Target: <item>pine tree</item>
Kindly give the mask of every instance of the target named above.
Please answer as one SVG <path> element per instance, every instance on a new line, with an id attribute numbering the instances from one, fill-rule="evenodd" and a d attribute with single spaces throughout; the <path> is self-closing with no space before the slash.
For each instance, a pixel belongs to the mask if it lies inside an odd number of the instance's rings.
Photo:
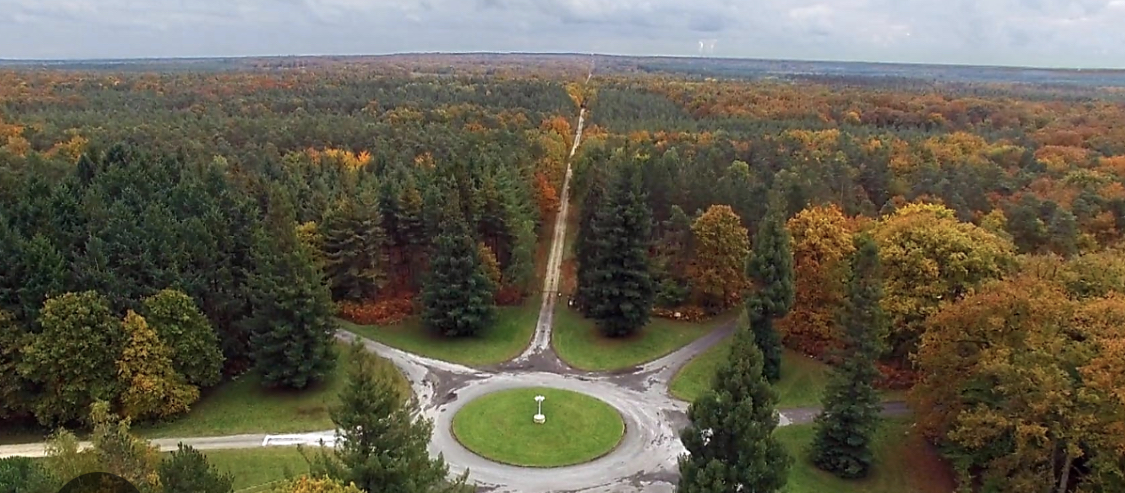
<path id="1" fill-rule="evenodd" d="M 648 323 L 655 296 L 655 289 L 648 258 L 651 229 L 651 214 L 640 186 L 639 167 L 632 163 L 627 163 L 617 170 L 608 195 L 601 203 L 591 225 L 592 239 L 588 239 L 594 251 L 588 278 L 589 285 L 586 292 L 589 316 L 595 320 L 600 330 L 607 336 L 618 337 L 630 335 Z"/>
<path id="2" fill-rule="evenodd" d="M 375 204 L 361 198 L 356 201 L 344 200 L 331 211 L 324 222 L 324 236 L 325 272 L 332 288 L 335 299 L 359 300 L 373 298 L 385 283 L 387 262 L 384 250 L 387 238 L 380 224 L 380 216 Z"/>
<path id="3" fill-rule="evenodd" d="M 486 328 L 494 319 L 494 304 L 495 285 L 488 279 L 481 261 L 477 244 L 471 235 L 456 200 L 449 200 L 441 221 L 441 232 L 436 239 L 435 247 L 430 260 L 430 272 L 422 291 L 423 310 L 422 317 L 427 329 L 449 336 L 472 336 Z"/>
<path id="4" fill-rule="evenodd" d="M 120 398 L 122 412 L 125 417 L 133 419 L 163 418 L 186 412 L 199 397 L 199 390 L 188 383 L 173 367 L 169 349 L 160 339 L 154 329 L 149 326 L 144 318 L 130 310 L 125 317 L 122 326 L 128 340 L 116 365 L 118 378 L 123 391 Z"/>
<path id="5" fill-rule="evenodd" d="M 688 453 L 679 460 L 680 480 L 677 489 L 678 493 L 775 493 L 785 486 L 792 460 L 773 434 L 779 420 L 775 410 L 778 396 L 762 376 L 762 356 L 750 331 L 744 327 L 736 333 L 728 360 L 717 370 L 710 390 L 696 400 L 689 409 L 690 425 L 680 432 L 681 439 Z"/>
<path id="6" fill-rule="evenodd" d="M 190 446 L 179 444 L 178 449 L 160 463 L 158 470 L 164 493 L 232 493 L 234 477 L 228 473 L 223 473 L 210 463 L 204 455 Z"/>
<path id="7" fill-rule="evenodd" d="M 754 245 L 747 270 L 748 276 L 755 289 L 747 298 L 747 313 L 752 331 L 764 358 L 763 372 L 770 382 L 779 381 L 781 371 L 781 338 L 773 324 L 776 319 L 784 317 L 792 306 L 795 294 L 793 261 L 790 235 L 786 225 L 785 206 L 775 191 L 771 193 L 770 208 L 754 239 Z"/>
<path id="8" fill-rule="evenodd" d="M 261 372 L 264 385 L 272 387 L 281 386 L 300 389 L 312 384 L 330 373 L 335 364 L 334 343 L 335 328 L 331 318 L 332 310 L 330 295 L 311 259 L 296 237 L 292 209 L 288 199 L 275 190 L 271 192 L 266 227 L 255 232 L 255 247 L 253 253 L 255 271 L 250 281 L 253 310 L 251 341 L 256 368 Z"/>
<path id="9" fill-rule="evenodd" d="M 189 296 L 177 290 L 165 289 L 143 301 L 143 311 L 145 319 L 156 332 L 161 341 L 170 349 L 175 371 L 183 375 L 188 383 L 203 388 L 211 387 L 219 382 L 223 361 L 217 333 Z"/>
<path id="10" fill-rule="evenodd" d="M 873 239 L 865 235 L 856 239 L 856 251 L 852 256 L 847 302 L 841 315 L 841 324 L 845 332 L 846 353 L 842 363 L 836 370 L 823 398 L 824 411 L 816 418 L 816 433 L 812 446 L 812 460 L 818 467 L 844 478 L 862 478 L 868 474 L 873 461 L 870 444 L 879 422 L 880 404 L 874 384 L 879 373 L 874 363 L 881 350 L 877 334 L 883 333 L 885 320 L 880 304 L 882 296 L 882 278 L 877 246 Z"/>
<path id="11" fill-rule="evenodd" d="M 351 366 L 348 371 L 348 380 L 340 395 L 339 404 L 331 408 L 330 412 L 339 438 L 332 452 L 321 452 L 311 460 L 312 473 L 355 484 L 364 491 L 390 491 L 402 493 L 430 493 L 447 487 L 449 491 L 457 491 L 464 483 L 464 478 L 450 485 L 446 484 L 448 468 L 441 456 L 433 460 L 427 452 L 433 425 L 431 421 L 416 415 L 417 402 L 401 394 L 389 379 L 379 373 L 377 357 L 366 351 L 358 341 L 351 346 Z"/>

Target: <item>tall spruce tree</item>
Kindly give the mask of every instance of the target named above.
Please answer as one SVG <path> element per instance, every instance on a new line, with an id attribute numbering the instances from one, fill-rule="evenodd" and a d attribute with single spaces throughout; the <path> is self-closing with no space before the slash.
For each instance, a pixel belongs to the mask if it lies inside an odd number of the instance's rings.
<path id="1" fill-rule="evenodd" d="M 881 351 L 878 341 L 886 320 L 881 308 L 882 288 L 881 268 L 876 242 L 864 234 L 856 239 L 856 250 L 852 257 L 847 300 L 841 315 L 841 324 L 844 329 L 846 351 L 842 363 L 836 370 L 825 392 L 823 412 L 816 418 L 816 433 L 812 446 L 812 460 L 818 467 L 843 478 L 861 478 L 867 475 L 872 464 L 871 439 L 878 427 L 880 406 L 874 383 L 879 374 L 874 361 Z"/>
<path id="2" fill-rule="evenodd" d="M 786 207 L 778 192 L 771 192 L 769 210 L 754 238 L 754 246 L 747 270 L 748 276 L 754 286 L 753 291 L 748 297 L 746 305 L 751 329 L 764 358 L 763 373 L 771 383 L 780 380 L 782 345 L 780 336 L 774 326 L 774 320 L 786 316 L 793 303 L 795 294 L 793 262 L 790 234 L 786 226 Z"/>
<path id="3" fill-rule="evenodd" d="M 329 374 L 335 364 L 334 343 L 334 328 L 330 295 L 307 250 L 301 247 L 296 236 L 294 215 L 288 198 L 277 190 L 272 190 L 269 197 L 267 225 L 257 231 L 254 252 L 255 271 L 250 281 L 253 303 L 253 315 L 251 339 L 256 368 L 262 373 L 263 384 L 272 387 L 304 388 Z"/>
<path id="4" fill-rule="evenodd" d="M 351 348 L 351 366 L 348 371 L 348 380 L 340 395 L 339 403 L 330 410 L 339 438 L 333 451 L 320 451 L 310 462 L 313 474 L 353 483 L 365 492 L 426 493 L 441 491 L 457 491 L 464 485 L 465 477 L 451 483 L 447 482 L 448 467 L 441 457 L 431 459 L 427 448 L 432 432 L 433 422 L 416 415 L 416 401 L 400 393 L 389 379 L 379 371 L 377 358 L 365 350 L 362 344 L 355 342 Z"/>
<path id="5" fill-rule="evenodd" d="M 762 356 L 750 331 L 743 327 L 735 334 L 730 356 L 717 370 L 710 390 L 698 398 L 691 406 L 688 413 L 691 424 L 679 433 L 688 453 L 679 460 L 680 480 L 677 489 L 678 493 L 771 493 L 779 491 L 785 486 L 792 460 L 773 434 L 779 420 L 775 410 L 777 395 L 762 375 Z"/>
<path id="6" fill-rule="evenodd" d="M 387 238 L 380 224 L 380 214 L 374 199 L 361 196 L 358 200 L 344 199 L 329 213 L 324 223 L 324 237 L 325 271 L 335 299 L 359 300 L 374 297 L 386 281 L 387 260 L 384 251 Z"/>
<path id="7" fill-rule="evenodd" d="M 422 289 L 423 321 L 428 329 L 450 336 L 471 336 L 480 332 L 492 322 L 495 316 L 494 297 L 496 287 L 488 278 L 482 265 L 477 244 L 469 230 L 457 200 L 453 199 L 447 203 L 440 222 L 440 229 L 430 261 L 430 272 Z"/>
<path id="8" fill-rule="evenodd" d="M 575 257 L 578 261 L 576 274 L 577 284 L 575 299 L 577 306 L 586 316 L 590 316 L 589 308 L 593 299 L 591 292 L 593 286 L 592 282 L 596 259 L 600 257 L 597 244 L 594 237 L 593 225 L 596 214 L 602 206 L 602 202 L 606 194 L 605 174 L 600 167 L 592 167 L 588 172 L 588 187 L 585 192 L 579 212 L 578 225 L 575 241 Z"/>
<path id="9" fill-rule="evenodd" d="M 624 163 L 616 170 L 607 197 L 601 201 L 590 228 L 594 238 L 588 240 L 594 250 L 589 273 L 586 303 L 589 316 L 595 320 L 600 330 L 607 336 L 618 337 L 631 335 L 648 323 L 655 296 L 655 288 L 648 259 L 652 218 L 641 184 L 639 167 L 634 163 Z"/>

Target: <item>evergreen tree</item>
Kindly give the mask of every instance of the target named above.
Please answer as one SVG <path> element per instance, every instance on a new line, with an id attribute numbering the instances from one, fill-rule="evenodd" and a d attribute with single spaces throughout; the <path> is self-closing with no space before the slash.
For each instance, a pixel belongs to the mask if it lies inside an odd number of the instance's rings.
<path id="1" fill-rule="evenodd" d="M 587 299 L 589 316 L 595 320 L 603 333 L 611 337 L 628 336 L 648 323 L 655 296 L 655 288 L 650 269 L 648 256 L 651 230 L 651 214 L 640 186 L 639 166 L 628 162 L 618 169 L 610 188 L 610 194 L 602 201 L 591 226 L 594 257 L 588 261 L 592 264 L 588 279 Z"/>
<path id="2" fill-rule="evenodd" d="M 181 374 L 189 384 L 204 388 L 212 386 L 219 382 L 223 359 L 219 344 L 218 335 L 190 297 L 178 290 L 166 289 L 144 300 L 143 307 L 145 320 L 156 332 L 161 341 L 170 349 L 175 371 Z"/>
<path id="3" fill-rule="evenodd" d="M 48 298 L 62 293 L 67 284 L 67 265 L 66 260 L 49 240 L 40 234 L 23 243 L 17 269 L 20 274 L 20 285 L 18 289 L 19 305 L 24 319 L 29 321 L 38 316 L 39 309 Z"/>
<path id="4" fill-rule="evenodd" d="M 421 274 L 424 269 L 428 247 L 428 237 L 426 233 L 426 228 L 423 197 L 411 175 L 407 175 L 398 202 L 399 206 L 398 229 L 401 235 L 407 270 L 407 282 L 409 287 L 416 288 L 421 284 Z"/>
<path id="5" fill-rule="evenodd" d="M 494 320 L 494 302 L 495 286 L 488 278 L 481 260 L 477 244 L 471 235 L 456 200 L 450 200 L 441 221 L 441 233 L 437 236 L 434 250 L 430 260 L 430 273 L 423 287 L 422 294 L 423 310 L 422 317 L 426 328 L 448 336 L 472 336 L 484 329 Z"/>
<path id="6" fill-rule="evenodd" d="M 387 260 L 384 253 L 386 237 L 380 223 L 380 216 L 374 204 L 362 199 L 356 201 L 343 200 L 328 215 L 324 223 L 324 237 L 325 271 L 335 299 L 360 300 L 374 297 L 385 282 Z"/>
<path id="7" fill-rule="evenodd" d="M 211 464 L 203 454 L 191 447 L 179 444 L 177 451 L 173 451 L 170 456 L 162 460 L 158 468 L 160 479 L 164 493 L 232 493 L 234 476 L 220 471 Z"/>
<path id="8" fill-rule="evenodd" d="M 31 406 L 38 421 L 43 425 L 52 426 L 67 423 L 86 416 L 92 403 L 98 400 L 113 400 L 118 394 L 116 361 L 122 350 L 126 339 L 120 322 L 112 316 L 107 301 L 95 291 L 69 293 L 47 300 L 40 312 L 39 321 L 40 331 L 31 338 L 22 355 L 20 374 L 38 386 L 38 397 Z"/>
<path id="9" fill-rule="evenodd" d="M 841 315 L 841 324 L 844 329 L 846 351 L 842 364 L 836 369 L 823 399 L 824 410 L 816 419 L 816 433 L 812 446 L 812 461 L 820 468 L 844 478 L 861 478 L 866 476 L 874 460 L 870 445 L 878 425 L 880 406 L 874 383 L 879 374 L 874 362 L 881 351 L 878 334 L 883 333 L 885 320 L 880 304 L 882 296 L 882 282 L 878 249 L 873 239 L 865 235 L 856 239 L 856 250 L 852 257 L 847 302 Z"/>
<path id="10" fill-rule="evenodd" d="M 791 248 L 791 237 L 786 225 L 785 206 L 775 193 L 771 193 L 770 208 L 754 239 L 754 245 L 748 266 L 748 277 L 755 289 L 747 298 L 747 313 L 752 331 L 764 358 L 763 372 L 771 383 L 780 379 L 782 346 L 781 338 L 773 324 L 775 320 L 785 316 L 793 304 L 795 294 L 793 260 Z"/>
<path id="11" fill-rule="evenodd" d="M 777 395 L 764 378 L 762 372 L 762 356 L 751 333 L 744 326 L 735 334 L 730 356 L 717 370 L 710 390 L 698 398 L 689 409 L 690 425 L 680 432 L 681 439 L 688 453 L 679 459 L 680 477 L 678 493 L 772 493 L 780 491 L 785 485 L 792 460 L 773 434 L 779 420 L 775 410 Z"/>
<path id="12" fill-rule="evenodd" d="M 330 295 L 306 250 L 300 247 L 294 228 L 295 220 L 287 198 L 275 190 L 270 192 L 267 225 L 256 233 L 254 256 L 256 269 L 250 281 L 254 309 L 251 339 L 256 367 L 262 374 L 264 385 L 303 388 L 328 375 L 335 365 L 334 342 L 334 327 Z"/>
<path id="13" fill-rule="evenodd" d="M 583 197 L 583 201 L 579 210 L 578 225 L 575 241 L 575 257 L 578 261 L 576 276 L 577 280 L 577 288 L 575 296 L 575 300 L 578 307 L 585 315 L 590 316 L 589 308 L 592 300 L 593 278 L 596 263 L 595 259 L 600 257 L 594 237 L 593 225 L 596 214 L 602 206 L 602 201 L 605 195 L 605 179 L 602 171 L 595 167 L 589 171 L 589 185 Z"/>
<path id="14" fill-rule="evenodd" d="M 380 375 L 377 357 L 366 351 L 361 343 L 355 342 L 351 348 L 351 364 L 346 385 L 341 392 L 339 402 L 330 412 L 339 438 L 332 452 L 321 452 L 311 460 L 312 473 L 355 484 L 364 491 L 403 493 L 426 493 L 438 491 L 458 491 L 465 481 L 464 477 L 452 484 L 447 484 L 448 467 L 441 457 L 432 460 L 427 449 L 432 431 L 432 422 L 416 415 L 417 402 L 401 394 L 386 376 Z"/>
<path id="15" fill-rule="evenodd" d="M 123 328 L 128 340 L 120 357 L 117 361 L 117 373 L 122 390 L 120 399 L 122 412 L 125 417 L 133 419 L 162 418 L 186 412 L 199 397 L 199 389 L 191 385 L 173 367 L 169 349 L 141 316 L 130 310 L 123 321 Z"/>

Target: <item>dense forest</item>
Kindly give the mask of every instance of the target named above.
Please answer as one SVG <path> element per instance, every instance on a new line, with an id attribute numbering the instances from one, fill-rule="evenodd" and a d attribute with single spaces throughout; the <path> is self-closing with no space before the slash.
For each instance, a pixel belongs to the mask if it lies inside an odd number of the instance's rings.
<path id="1" fill-rule="evenodd" d="M 629 336 L 655 317 L 702 319 L 746 302 L 769 381 L 782 345 L 866 375 L 867 367 L 841 360 L 841 351 L 867 339 L 877 386 L 908 390 L 917 425 L 951 460 L 966 491 L 1120 492 L 1125 486 L 1125 110 L 1117 89 L 994 84 L 963 85 L 901 80 L 721 80 L 605 68 L 585 87 L 585 59 L 483 68 L 470 60 L 444 70 L 442 59 L 266 62 L 253 67 L 169 71 L 0 70 L 0 399 L 0 420 L 48 426 L 90 424 L 90 405 L 108 401 L 116 413 L 141 421 L 164 420 L 187 411 L 204 391 L 251 369 L 269 386 L 303 388 L 324 377 L 334 358 L 334 316 L 375 325 L 420 315 L 424 328 L 449 337 L 471 337 L 489 328 L 497 305 L 517 305 L 536 292 L 536 250 L 558 208 L 578 106 L 590 111 L 574 170 L 572 199 L 576 261 L 566 265 L 577 307 L 609 337 Z M 857 296 L 878 305 L 853 306 Z"/>

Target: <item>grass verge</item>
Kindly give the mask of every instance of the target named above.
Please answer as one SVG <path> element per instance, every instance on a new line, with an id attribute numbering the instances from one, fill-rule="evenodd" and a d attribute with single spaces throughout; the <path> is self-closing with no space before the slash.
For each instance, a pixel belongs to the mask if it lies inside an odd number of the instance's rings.
<path id="1" fill-rule="evenodd" d="M 513 465 L 535 467 L 556 467 L 577 464 L 596 459 L 612 451 L 620 441 L 625 431 L 624 423 L 619 413 L 606 403 L 584 394 L 553 388 L 522 388 L 488 394 L 465 405 L 454 417 L 452 428 L 456 438 L 463 446 L 484 457 L 499 462 Z M 537 395 L 544 395 L 543 413 L 546 417 L 546 423 L 537 424 L 532 420 L 537 406 L 533 398 Z"/>
<path id="2" fill-rule="evenodd" d="M 653 317 L 651 322 L 635 335 L 624 338 L 609 338 L 602 335 L 591 320 L 586 319 L 562 302 L 556 307 L 551 344 L 560 358 L 574 368 L 592 371 L 605 371 L 629 368 L 664 356 L 694 341 L 710 332 L 720 325 L 736 318 L 739 310 L 735 310 L 702 323 L 679 322 Z"/>
<path id="3" fill-rule="evenodd" d="M 327 409 L 336 402 L 340 391 L 346 383 L 347 366 L 350 360 L 347 346 L 339 345 L 337 349 L 339 357 L 336 369 L 326 380 L 302 391 L 284 391 L 263 389 L 258 374 L 251 373 L 213 389 L 194 405 L 188 414 L 173 421 L 152 425 L 135 425 L 134 432 L 146 438 L 214 436 L 250 433 L 287 433 L 324 430 L 334 428 Z M 385 376 L 396 380 L 396 385 L 406 393 L 410 392 L 409 383 L 391 362 L 380 359 Z"/>
<path id="4" fill-rule="evenodd" d="M 234 490 L 239 490 L 296 477 L 309 472 L 309 466 L 296 447 L 270 447 L 240 450 L 222 450 L 202 451 L 218 470 L 232 474 L 234 478 Z"/>
<path id="5" fill-rule="evenodd" d="M 190 412 L 173 420 L 160 423 L 137 423 L 132 426 L 133 433 L 144 438 L 198 437 L 261 433 L 289 433 L 328 430 L 334 427 L 329 416 L 328 408 L 337 402 L 338 396 L 346 381 L 346 373 L 350 359 L 347 345 L 337 345 L 339 357 L 336 370 L 323 381 L 304 390 L 269 390 L 262 387 L 259 374 L 251 372 L 206 391 L 199 401 L 192 406 Z M 0 429 L 0 444 L 32 443 L 46 440 L 51 431 L 45 429 L 28 426 Z M 408 395 L 411 391 L 409 383 L 391 362 L 380 358 L 380 369 L 387 378 L 395 379 L 395 386 Z M 74 430 L 82 438 L 86 433 L 82 430 Z"/>
<path id="6" fill-rule="evenodd" d="M 830 366 L 786 348 L 782 357 L 781 380 L 773 385 L 779 396 L 778 407 L 783 409 L 800 407 L 819 406 L 821 398 L 830 376 Z M 717 368 L 729 355 L 730 337 L 695 357 L 677 373 L 670 384 L 670 392 L 674 397 L 690 402 L 694 400 L 710 387 L 712 378 Z M 883 394 L 884 400 L 901 400 L 905 394 L 901 392 L 888 392 Z"/>
<path id="7" fill-rule="evenodd" d="M 502 363 L 519 355 L 528 345 L 536 327 L 541 297 L 536 296 L 526 300 L 522 305 L 514 307 L 498 307 L 496 322 L 477 337 L 449 338 L 432 333 L 423 328 L 419 319 L 415 317 L 397 325 L 385 326 L 359 325 L 343 320 L 339 321 L 340 326 L 347 330 L 395 348 L 432 358 L 472 366 L 487 366 Z"/>
<path id="8" fill-rule="evenodd" d="M 843 480 L 817 468 L 809 461 L 806 454 L 815 432 L 813 425 L 798 425 L 779 428 L 775 434 L 795 460 L 790 471 L 786 493 L 951 493 L 955 487 L 950 469 L 939 457 L 934 450 L 919 434 L 912 430 L 909 420 L 895 419 L 884 421 L 878 432 L 873 445 L 873 451 L 876 465 L 868 477 L 860 480 Z"/>

